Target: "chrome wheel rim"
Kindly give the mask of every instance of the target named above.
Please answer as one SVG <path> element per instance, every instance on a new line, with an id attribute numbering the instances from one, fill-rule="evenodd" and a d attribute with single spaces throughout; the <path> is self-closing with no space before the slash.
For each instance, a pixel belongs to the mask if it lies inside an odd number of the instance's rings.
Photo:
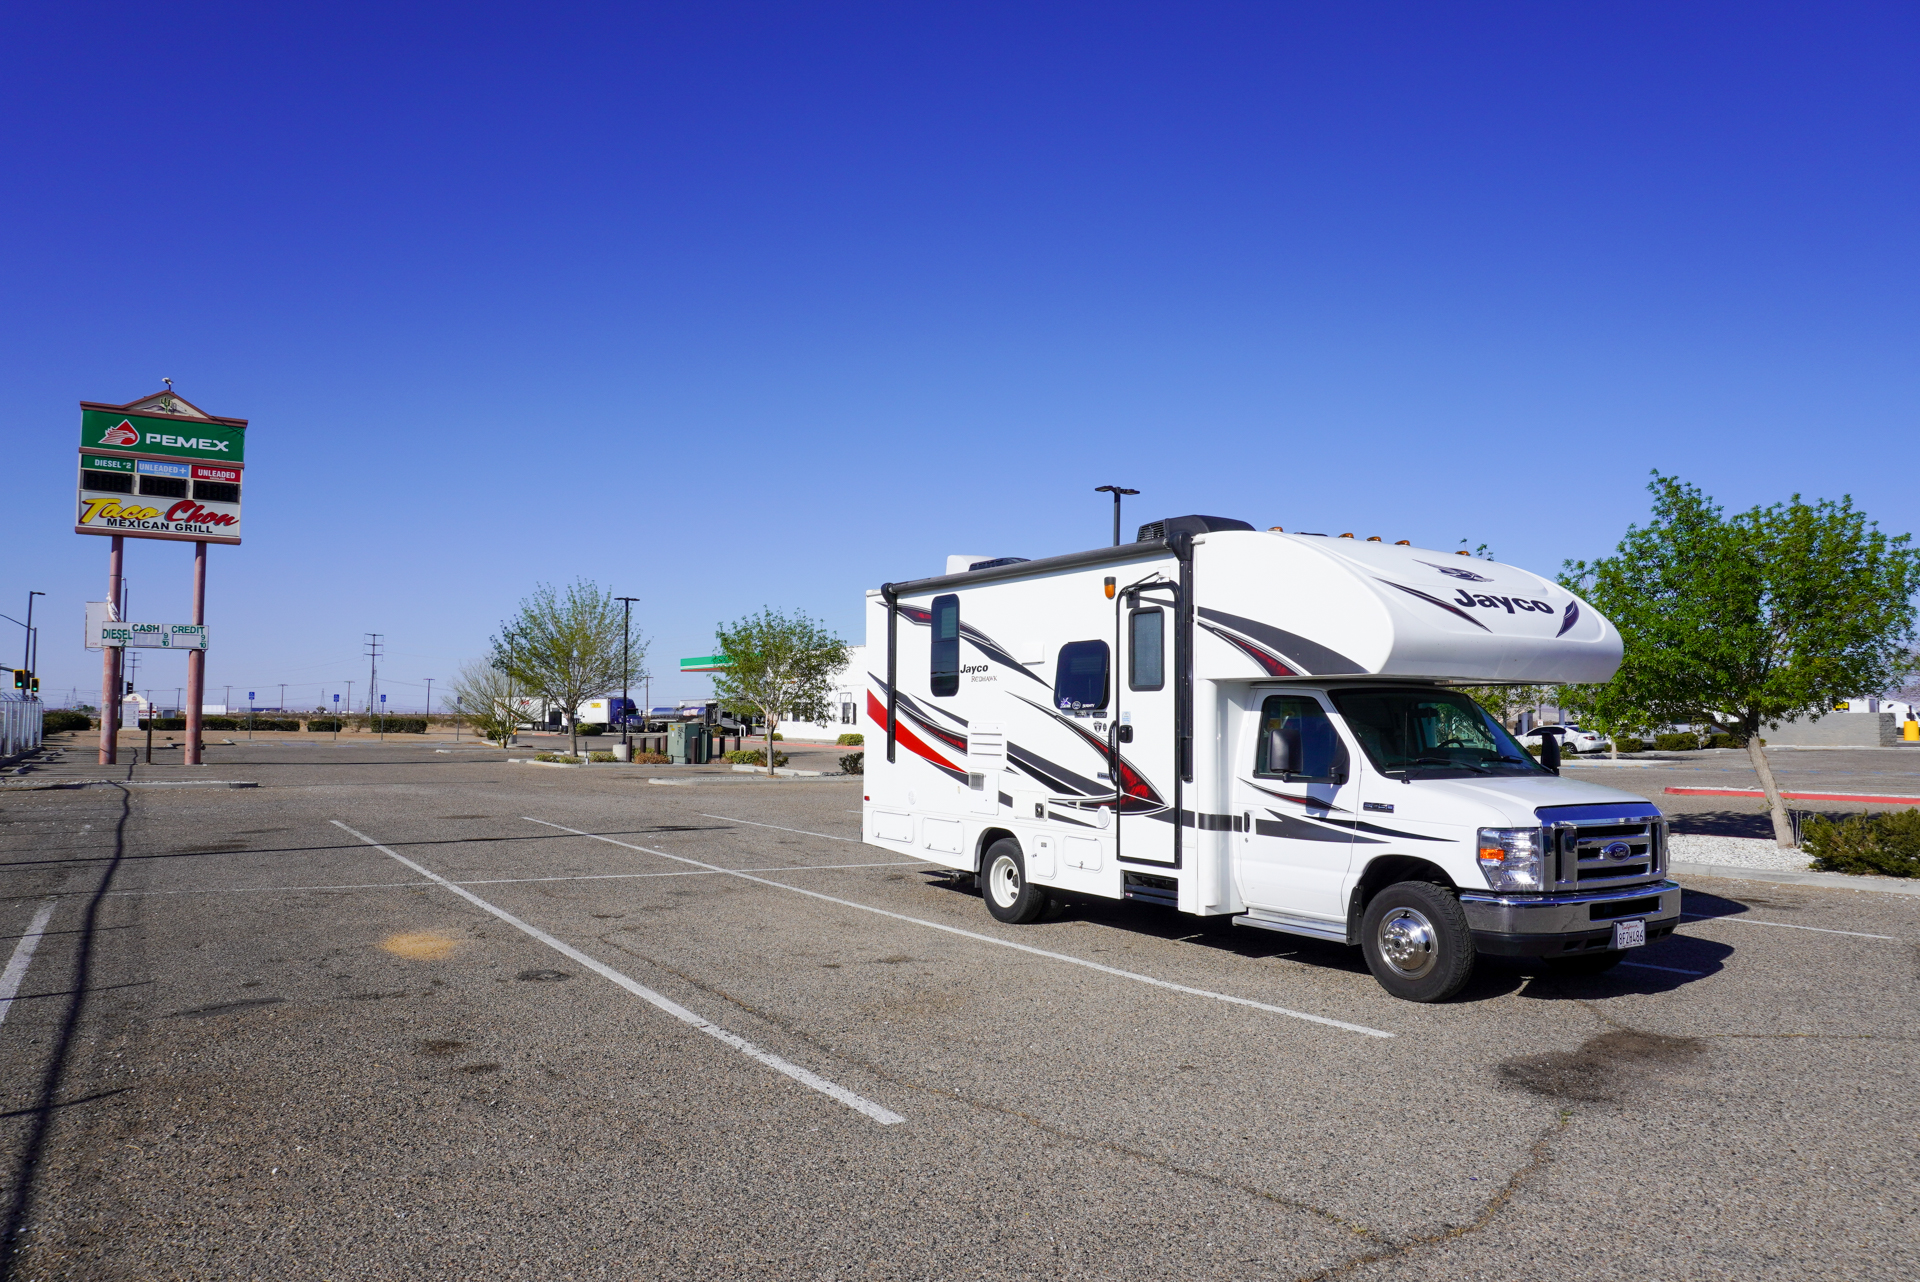
<path id="1" fill-rule="evenodd" d="M 1391 910 L 1383 917 L 1378 930 L 1379 951 L 1387 966 L 1398 976 L 1409 979 L 1419 979 L 1434 969 L 1438 960 L 1437 936 L 1431 921 L 1415 908 L 1399 907 Z"/>
<path id="2" fill-rule="evenodd" d="M 996 903 L 1004 907 L 1011 907 L 1018 899 L 1021 892 L 1021 877 L 1018 865 L 1011 857 L 1003 855 L 995 859 L 989 873 L 989 890 Z"/>

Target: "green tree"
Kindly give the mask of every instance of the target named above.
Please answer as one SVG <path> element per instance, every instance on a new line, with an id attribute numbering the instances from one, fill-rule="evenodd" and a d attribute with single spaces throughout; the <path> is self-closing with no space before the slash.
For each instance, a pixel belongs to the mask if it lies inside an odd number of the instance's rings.
<path id="1" fill-rule="evenodd" d="M 715 694 L 730 712 L 765 717 L 768 774 L 774 774 L 773 736 L 782 720 L 816 720 L 823 717 L 833 675 L 848 662 L 848 644 L 799 611 L 789 615 L 765 608 L 757 615 L 751 615 L 716 630 L 718 651 L 728 659 L 728 666 L 713 676 Z"/>
<path id="2" fill-rule="evenodd" d="M 1513 729 L 1520 712 L 1537 707 L 1544 695 L 1544 687 L 1533 685 L 1491 685 L 1487 686 L 1465 687 L 1466 692 L 1485 710 L 1509 730 Z"/>
<path id="3" fill-rule="evenodd" d="M 1913 595 L 1920 586 L 1920 550 L 1909 547 L 1910 535 L 1886 536 L 1846 499 L 1805 504 L 1797 494 L 1788 502 L 1728 516 L 1696 487 L 1654 472 L 1652 520 L 1644 527 L 1631 526 L 1613 555 L 1590 562 L 1568 562 L 1562 580 L 1614 621 L 1624 640 L 1623 666 L 1595 701 L 1616 716 L 1632 709 L 1657 722 L 1713 719 L 1743 739 L 1769 804 L 1777 843 L 1792 845 L 1790 824 L 1761 739 L 1766 727 L 1831 709 L 1836 700 L 1898 686 L 1915 671 Z"/>
<path id="4" fill-rule="evenodd" d="M 568 724 L 572 751 L 578 754 L 578 710 L 581 704 L 620 687 L 624 677 L 623 612 L 611 592 L 581 579 L 560 592 L 544 584 L 522 602 L 515 616 L 502 625 L 501 634 L 492 639 L 492 666 L 511 677 L 522 690 L 561 708 Z M 639 638 L 632 647 L 636 662 L 644 662 L 646 642 Z"/>

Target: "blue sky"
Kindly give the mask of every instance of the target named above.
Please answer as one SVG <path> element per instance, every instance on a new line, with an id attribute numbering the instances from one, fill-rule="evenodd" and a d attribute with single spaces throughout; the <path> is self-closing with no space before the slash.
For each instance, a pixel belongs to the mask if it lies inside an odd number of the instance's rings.
<path id="1" fill-rule="evenodd" d="M 246 544 L 211 550 L 209 698 L 230 681 L 303 704 L 365 678 L 362 633 L 387 634 L 386 688 L 417 707 L 424 676 L 448 679 L 536 583 L 586 577 L 638 598 L 660 699 L 705 692 L 675 662 L 710 650 L 714 624 L 768 605 L 806 610 L 858 640 L 862 588 L 937 571 L 950 551 L 1043 556 L 1108 540 L 1107 482 L 1139 487 L 1127 523 L 1190 511 L 1451 548 L 1463 538 L 1537 571 L 1606 551 L 1645 510 L 1649 469 L 1678 473 L 1731 506 L 1846 493 L 1893 532 L 1915 524 L 1917 10 L 1893 5 L 766 4 L 671 6 L 14 6 L 1 24 L 10 66 L 0 90 L 0 357 L 16 496 L 0 612 L 41 588 L 43 688 L 98 693 L 99 660 L 79 645 L 82 602 L 104 595 L 106 541 L 70 533 L 78 400 L 131 401 L 169 378 L 208 412 L 250 418 Z M 135 617 L 184 621 L 190 584 L 187 545 L 128 540 Z M 140 684 L 171 691 L 185 663 L 159 655 Z"/>

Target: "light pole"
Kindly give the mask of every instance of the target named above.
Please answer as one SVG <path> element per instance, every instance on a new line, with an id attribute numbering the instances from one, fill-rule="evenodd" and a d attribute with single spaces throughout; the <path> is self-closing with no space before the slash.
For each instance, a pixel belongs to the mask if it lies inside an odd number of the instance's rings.
<path id="1" fill-rule="evenodd" d="M 1137 495 L 1140 491 L 1111 485 L 1095 486 L 1095 492 L 1110 492 L 1113 496 L 1113 545 L 1117 547 L 1121 541 L 1121 501 L 1123 495 Z"/>
<path id="2" fill-rule="evenodd" d="M 434 678 L 426 678 L 427 695 L 426 698 L 426 714 L 430 725 L 430 721 L 432 708 L 431 701 L 431 688 Z"/>
<path id="3" fill-rule="evenodd" d="M 32 617 L 35 597 L 46 594 L 44 592 L 30 591 L 25 623 L 26 635 L 23 647 L 23 665 L 28 671 L 32 671 L 33 665 L 33 636 Z"/>
<path id="4" fill-rule="evenodd" d="M 617 597 L 623 604 L 623 675 L 622 698 L 622 743 L 630 747 L 630 715 L 628 711 L 630 676 L 630 616 L 631 604 L 638 598 L 624 597 Z"/>

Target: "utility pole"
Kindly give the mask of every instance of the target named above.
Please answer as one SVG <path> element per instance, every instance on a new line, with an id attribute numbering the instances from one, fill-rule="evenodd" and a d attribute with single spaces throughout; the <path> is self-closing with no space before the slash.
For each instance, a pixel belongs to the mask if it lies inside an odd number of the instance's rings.
<path id="1" fill-rule="evenodd" d="M 281 693 L 280 698 L 279 711 L 283 713 L 286 711 L 286 698 L 285 693 L 286 687 L 286 683 L 280 683 L 280 687 Z"/>
<path id="2" fill-rule="evenodd" d="M 425 678 L 427 690 L 426 699 L 426 713 L 430 725 L 430 720 L 432 708 L 431 699 L 431 688 L 434 678 Z"/>
<path id="3" fill-rule="evenodd" d="M 630 747 L 630 715 L 626 708 L 629 701 L 630 669 L 630 618 L 631 604 L 638 598 L 626 597 L 617 597 L 624 605 L 623 620 L 623 675 L 622 698 L 622 743 Z"/>
<path id="4" fill-rule="evenodd" d="M 1140 491 L 1111 485 L 1095 486 L 1095 492 L 1110 492 L 1113 496 L 1113 545 L 1117 547 L 1121 542 L 1121 501 L 1123 495 L 1137 495 Z"/>
<path id="5" fill-rule="evenodd" d="M 377 663 L 382 645 L 383 634 L 367 633 L 366 653 L 370 660 L 369 697 L 369 717 L 374 716 L 375 696 L 377 689 Z"/>

